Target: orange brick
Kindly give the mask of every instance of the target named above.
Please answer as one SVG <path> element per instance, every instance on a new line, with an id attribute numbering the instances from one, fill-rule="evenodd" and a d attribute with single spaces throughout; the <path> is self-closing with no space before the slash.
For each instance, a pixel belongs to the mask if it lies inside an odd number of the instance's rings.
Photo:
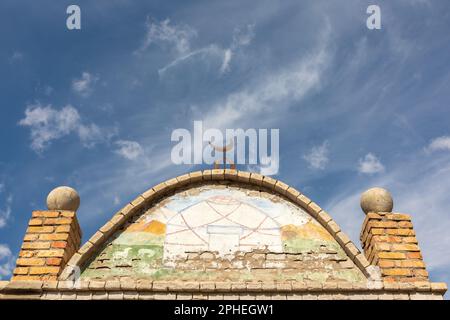
<path id="1" fill-rule="evenodd" d="M 403 237 L 402 240 L 403 243 L 412 243 L 417 244 L 418 242 L 416 237 Z"/>
<path id="2" fill-rule="evenodd" d="M 396 268 L 393 268 L 389 269 L 383 269 L 381 270 L 383 275 L 392 276 L 411 276 L 412 274 L 411 270 L 407 269 Z"/>
<path id="3" fill-rule="evenodd" d="M 60 226 L 57 226 L 55 232 L 58 233 L 69 233 L 70 231 L 70 226 L 68 225 L 64 225 Z"/>
<path id="4" fill-rule="evenodd" d="M 406 255 L 408 259 L 422 259 L 422 256 L 420 252 L 408 252 Z"/>
<path id="5" fill-rule="evenodd" d="M 383 259 L 381 259 L 378 261 L 378 265 L 382 268 L 391 268 L 395 266 L 395 261 Z"/>
<path id="6" fill-rule="evenodd" d="M 397 251 L 420 251 L 418 245 L 414 244 L 393 244 L 392 246 L 392 250 Z"/>
<path id="7" fill-rule="evenodd" d="M 375 245 L 376 250 L 381 251 L 390 251 L 391 247 L 391 244 L 387 243 L 380 243 L 376 242 Z"/>
<path id="8" fill-rule="evenodd" d="M 390 235 L 394 235 L 409 236 L 415 236 L 415 233 L 413 229 L 386 229 L 386 233 Z"/>
<path id="9" fill-rule="evenodd" d="M 398 221 L 398 226 L 401 228 L 408 228 L 412 229 L 413 227 L 412 223 L 408 221 L 400 221 L 399 223 Z"/>
<path id="10" fill-rule="evenodd" d="M 382 259 L 395 259 L 393 260 L 400 259 L 405 259 L 406 257 L 405 253 L 395 252 L 379 252 L 378 255 L 379 258 Z"/>
<path id="11" fill-rule="evenodd" d="M 58 258 L 59 257 L 63 257 L 64 253 L 64 250 L 62 249 L 56 249 L 52 250 L 47 250 L 39 251 L 37 255 L 39 257 L 54 257 Z"/>
<path id="12" fill-rule="evenodd" d="M 62 259 L 60 258 L 47 258 L 46 260 L 46 264 L 50 266 L 60 266 L 62 261 Z"/>
<path id="13" fill-rule="evenodd" d="M 17 259 L 17 266 L 40 266 L 45 264 L 45 260 L 44 259 L 34 258 L 21 258 Z"/>
<path id="14" fill-rule="evenodd" d="M 369 229 L 372 228 L 397 228 L 397 222 L 389 221 L 370 221 L 368 225 L 369 225 Z"/>
<path id="15" fill-rule="evenodd" d="M 30 270 L 30 275 L 43 274 L 56 274 L 59 272 L 60 268 L 58 267 L 31 267 Z"/>
<path id="16" fill-rule="evenodd" d="M 50 218 L 54 218 L 58 217 L 60 213 L 56 211 L 35 211 L 32 213 L 32 217 L 39 217 Z"/>
<path id="17" fill-rule="evenodd" d="M 63 249 L 67 247 L 67 242 L 65 241 L 56 241 L 52 243 L 51 247 L 54 248 L 61 248 Z"/>
<path id="18" fill-rule="evenodd" d="M 25 267 L 16 267 L 14 270 L 13 274 L 16 275 L 24 275 L 28 274 L 29 268 Z"/>
<path id="19" fill-rule="evenodd" d="M 30 219 L 29 224 L 31 226 L 38 226 L 43 224 L 43 220 L 41 219 Z"/>
<path id="20" fill-rule="evenodd" d="M 419 260 L 405 260 L 401 261 L 398 261 L 401 267 L 414 268 L 425 268 L 425 264 L 423 261 Z"/>
<path id="21" fill-rule="evenodd" d="M 417 269 L 413 270 L 415 276 L 422 277 L 428 277 L 428 272 L 426 270 L 422 269 Z"/>
<path id="22" fill-rule="evenodd" d="M 22 245 L 22 249 L 49 249 L 50 247 L 50 242 L 24 242 Z"/>
<path id="23" fill-rule="evenodd" d="M 54 218 L 50 219 L 46 219 L 44 222 L 44 225 L 70 225 L 72 221 L 72 219 L 68 218 Z"/>
<path id="24" fill-rule="evenodd" d="M 386 218 L 393 220 L 399 221 L 403 220 L 408 221 L 412 220 L 410 216 L 406 214 L 401 214 L 396 213 L 392 214 L 386 214 Z"/>
<path id="25" fill-rule="evenodd" d="M 63 241 L 68 239 L 69 235 L 70 234 L 62 233 L 58 233 L 54 234 L 43 234 L 39 235 L 39 240 L 58 240 Z"/>
<path id="26" fill-rule="evenodd" d="M 372 228 L 374 229 L 371 229 L 370 233 L 374 235 L 380 235 L 384 234 L 384 229 L 376 228 Z"/>
<path id="27" fill-rule="evenodd" d="M 69 218 L 73 218 L 75 216 L 75 212 L 69 211 L 63 211 L 62 213 L 61 211 L 61 216 L 64 217 Z"/>
<path id="28" fill-rule="evenodd" d="M 52 233 L 54 231 L 54 227 L 50 226 L 45 226 L 41 227 L 28 227 L 27 232 L 28 233 Z"/>

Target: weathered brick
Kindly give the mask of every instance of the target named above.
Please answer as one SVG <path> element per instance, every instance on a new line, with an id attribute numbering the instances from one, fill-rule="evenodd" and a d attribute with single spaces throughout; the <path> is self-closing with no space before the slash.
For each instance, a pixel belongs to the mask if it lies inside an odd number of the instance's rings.
<path id="1" fill-rule="evenodd" d="M 29 273 L 31 274 L 29 275 L 44 274 L 56 274 L 59 272 L 60 268 L 58 267 L 30 267 Z"/>
<path id="2" fill-rule="evenodd" d="M 72 219 L 68 218 L 47 218 L 49 219 L 45 219 L 43 224 L 46 225 L 69 225 L 72 223 Z"/>
<path id="3" fill-rule="evenodd" d="M 28 233 L 50 233 L 54 232 L 55 228 L 52 226 L 45 226 L 41 227 L 28 227 L 27 232 Z"/>
<path id="4" fill-rule="evenodd" d="M 59 225 L 61 226 L 57 226 L 55 230 L 56 233 L 69 233 L 70 231 L 70 226 L 68 225 Z"/>
<path id="5" fill-rule="evenodd" d="M 50 247 L 50 242 L 24 242 L 22 245 L 22 249 L 49 249 Z"/>
<path id="6" fill-rule="evenodd" d="M 379 252 L 378 255 L 379 258 L 382 259 L 405 259 L 406 257 L 405 253 L 395 252 Z"/>
<path id="7" fill-rule="evenodd" d="M 17 265 L 20 266 L 41 266 L 45 265 L 45 259 L 33 258 L 21 258 L 17 259 Z"/>
<path id="8" fill-rule="evenodd" d="M 68 239 L 69 238 L 69 234 L 61 233 L 57 233 L 53 234 L 40 234 L 39 236 L 39 240 L 56 241 L 64 241 Z"/>
<path id="9" fill-rule="evenodd" d="M 13 272 L 14 275 L 24 275 L 28 274 L 29 268 L 27 267 L 16 267 Z"/>
<path id="10" fill-rule="evenodd" d="M 420 251 L 418 245 L 414 244 L 392 244 L 392 250 L 397 251 Z"/>
<path id="11" fill-rule="evenodd" d="M 37 256 L 40 257 L 63 257 L 64 255 L 64 250 L 62 249 L 55 249 L 53 250 L 43 250 L 38 252 Z"/>
<path id="12" fill-rule="evenodd" d="M 34 218 L 32 219 L 30 219 L 29 224 L 31 226 L 39 226 L 43 224 L 43 220 L 42 219 Z"/>
<path id="13" fill-rule="evenodd" d="M 382 273 L 383 275 L 392 276 L 411 276 L 412 274 L 411 270 L 409 269 L 392 268 L 390 269 L 382 269 Z"/>
<path id="14" fill-rule="evenodd" d="M 67 247 L 68 245 L 69 244 L 65 241 L 54 241 L 53 243 L 52 241 L 51 247 L 54 248 L 59 248 L 63 249 Z"/>
<path id="15" fill-rule="evenodd" d="M 33 211 L 32 213 L 32 217 L 52 218 L 57 218 L 60 214 L 60 212 L 58 211 Z"/>
<path id="16" fill-rule="evenodd" d="M 62 259 L 60 258 L 47 258 L 46 260 L 46 264 L 50 266 L 60 266 L 62 261 Z"/>

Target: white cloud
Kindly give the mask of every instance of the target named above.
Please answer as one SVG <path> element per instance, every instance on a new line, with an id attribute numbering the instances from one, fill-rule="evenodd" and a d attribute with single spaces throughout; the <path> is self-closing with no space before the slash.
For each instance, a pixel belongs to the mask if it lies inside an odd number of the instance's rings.
<path id="1" fill-rule="evenodd" d="M 84 97 L 86 97 L 90 95 L 93 91 L 93 87 L 98 80 L 99 78 L 95 76 L 88 72 L 83 72 L 80 78 L 72 80 L 72 90 Z"/>
<path id="2" fill-rule="evenodd" d="M 169 18 L 159 23 L 151 22 L 147 22 L 147 33 L 144 42 L 139 50 L 135 52 L 139 54 L 146 50 L 153 43 L 163 46 L 168 46 L 173 52 L 174 59 L 163 67 L 158 70 L 159 75 L 163 76 L 165 72 L 183 63 L 189 62 L 195 57 L 201 55 L 202 64 L 207 60 L 220 58 L 220 64 L 219 73 L 224 74 L 230 70 L 230 64 L 235 52 L 239 49 L 250 44 L 254 36 L 254 25 L 247 25 L 245 29 L 235 28 L 232 42 L 228 48 L 224 48 L 219 45 L 214 43 L 195 49 L 191 49 L 191 42 L 193 38 L 197 37 L 197 31 L 189 26 L 185 25 L 171 25 Z"/>
<path id="3" fill-rule="evenodd" d="M 329 161 L 328 154 L 329 156 L 329 145 L 327 141 L 324 141 L 321 145 L 312 147 L 312 148 L 309 153 L 304 155 L 303 159 L 307 161 L 310 167 L 314 169 L 321 169 L 321 170 L 325 169 L 325 168 Z"/>
<path id="4" fill-rule="evenodd" d="M 141 47 L 138 52 L 142 52 L 147 49 L 150 45 L 154 43 L 159 44 L 169 44 L 175 50 L 178 55 L 183 55 L 187 54 L 190 50 L 190 42 L 193 38 L 197 36 L 197 32 L 189 26 L 185 25 L 170 25 L 170 19 L 167 19 L 159 23 L 155 23 L 149 20 L 147 22 L 147 32 L 143 43 Z"/>
<path id="5" fill-rule="evenodd" d="M 4 227 L 9 219 L 9 218 L 11 215 L 12 210 L 11 208 L 13 200 L 13 199 L 12 195 L 10 195 L 6 198 L 5 205 L 3 208 L 0 208 L 0 229 Z"/>
<path id="6" fill-rule="evenodd" d="M 385 168 L 378 158 L 373 154 L 372 153 L 368 153 L 364 158 L 359 160 L 358 170 L 360 173 L 371 174 L 383 172 Z"/>
<path id="7" fill-rule="evenodd" d="M 442 137 L 438 137 L 432 140 L 426 149 L 426 150 L 430 152 L 439 151 L 450 151 L 450 136 L 440 136 Z"/>
<path id="8" fill-rule="evenodd" d="M 357 245 L 359 244 L 359 233 L 363 222 L 364 216 L 359 204 L 361 193 L 371 187 L 378 186 L 386 188 L 391 192 L 394 202 L 394 212 L 406 213 L 412 215 L 413 222 L 425 262 L 429 271 L 440 269 L 444 270 L 450 268 L 450 232 L 450 219 L 448 219 L 448 191 L 450 187 L 450 164 L 448 156 L 430 158 L 419 154 L 410 161 L 402 161 L 400 165 L 389 169 L 389 174 L 385 173 L 378 176 L 376 180 L 364 181 L 359 180 L 354 184 L 349 184 L 347 189 L 336 195 L 325 207 Z M 447 279 L 431 279 L 437 281 L 442 281 Z"/>
<path id="9" fill-rule="evenodd" d="M 115 151 L 116 153 L 129 160 L 134 160 L 143 155 L 144 151 L 142 147 L 139 143 L 135 141 L 120 140 L 115 142 L 115 143 L 118 147 Z"/>
<path id="10" fill-rule="evenodd" d="M 20 120 L 19 125 L 29 127 L 31 131 L 31 148 L 36 152 L 40 153 L 50 146 L 52 141 L 59 139 L 72 133 L 76 133 L 85 147 L 90 147 L 99 142 L 106 139 L 107 134 L 103 132 L 94 124 L 84 125 L 76 108 L 70 105 L 65 106 L 60 110 L 54 109 L 51 105 L 43 106 L 39 104 L 27 106 L 24 119 Z"/>
<path id="11" fill-rule="evenodd" d="M 14 258 L 10 249 L 7 245 L 3 244 L 0 244 L 0 279 L 2 279 L 11 275 L 12 270 L 14 266 Z"/>
<path id="12" fill-rule="evenodd" d="M 277 117 L 282 116 L 284 111 L 287 110 L 292 103 L 297 102 L 304 98 L 306 94 L 320 87 L 321 83 L 322 75 L 329 61 L 329 55 L 326 49 L 326 40 L 322 40 L 319 48 L 310 54 L 305 56 L 288 66 L 280 70 L 272 71 L 264 77 L 260 77 L 253 83 L 248 84 L 242 89 L 227 96 L 224 100 L 220 101 L 212 106 L 204 119 L 204 125 L 217 128 L 228 128 L 243 124 L 238 122 L 242 120 L 245 121 L 249 119 L 255 120 L 259 116 L 264 116 L 264 121 L 276 121 Z"/>

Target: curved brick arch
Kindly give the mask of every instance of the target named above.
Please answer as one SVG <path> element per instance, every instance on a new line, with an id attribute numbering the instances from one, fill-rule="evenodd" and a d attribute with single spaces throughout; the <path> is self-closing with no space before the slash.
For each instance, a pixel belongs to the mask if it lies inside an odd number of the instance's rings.
<path id="1" fill-rule="evenodd" d="M 121 227 L 132 217 L 142 209 L 152 202 L 156 202 L 169 193 L 185 187 L 192 183 L 209 183 L 213 181 L 225 181 L 236 182 L 243 185 L 262 187 L 288 199 L 293 203 L 301 207 L 322 225 L 340 245 L 347 255 L 363 273 L 369 279 L 371 272 L 367 269 L 370 265 L 366 258 L 352 242 L 349 238 L 340 228 L 327 212 L 323 210 L 320 206 L 294 188 L 278 180 L 258 174 L 230 169 L 214 169 L 212 170 L 196 171 L 173 178 L 161 183 L 149 189 L 140 195 L 120 210 L 102 227 L 74 254 L 63 271 L 60 276 L 60 280 L 66 280 L 74 273 L 74 269 L 79 268 L 90 258 L 95 254 L 98 248 L 102 245 Z"/>

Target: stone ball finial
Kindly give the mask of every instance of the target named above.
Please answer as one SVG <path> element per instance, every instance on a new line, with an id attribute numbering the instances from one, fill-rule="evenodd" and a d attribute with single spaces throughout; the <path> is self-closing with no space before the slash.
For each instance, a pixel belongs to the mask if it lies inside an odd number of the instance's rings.
<path id="1" fill-rule="evenodd" d="M 80 198 L 76 190 L 72 188 L 65 186 L 61 186 L 54 189 L 48 194 L 47 201 L 47 206 L 49 210 L 58 210 L 75 211 L 79 208 L 80 202 Z"/>
<path id="2" fill-rule="evenodd" d="M 366 190 L 361 196 L 360 204 L 362 209 L 366 214 L 369 212 L 392 212 L 393 206 L 393 200 L 390 192 L 382 188 L 376 187 Z"/>

